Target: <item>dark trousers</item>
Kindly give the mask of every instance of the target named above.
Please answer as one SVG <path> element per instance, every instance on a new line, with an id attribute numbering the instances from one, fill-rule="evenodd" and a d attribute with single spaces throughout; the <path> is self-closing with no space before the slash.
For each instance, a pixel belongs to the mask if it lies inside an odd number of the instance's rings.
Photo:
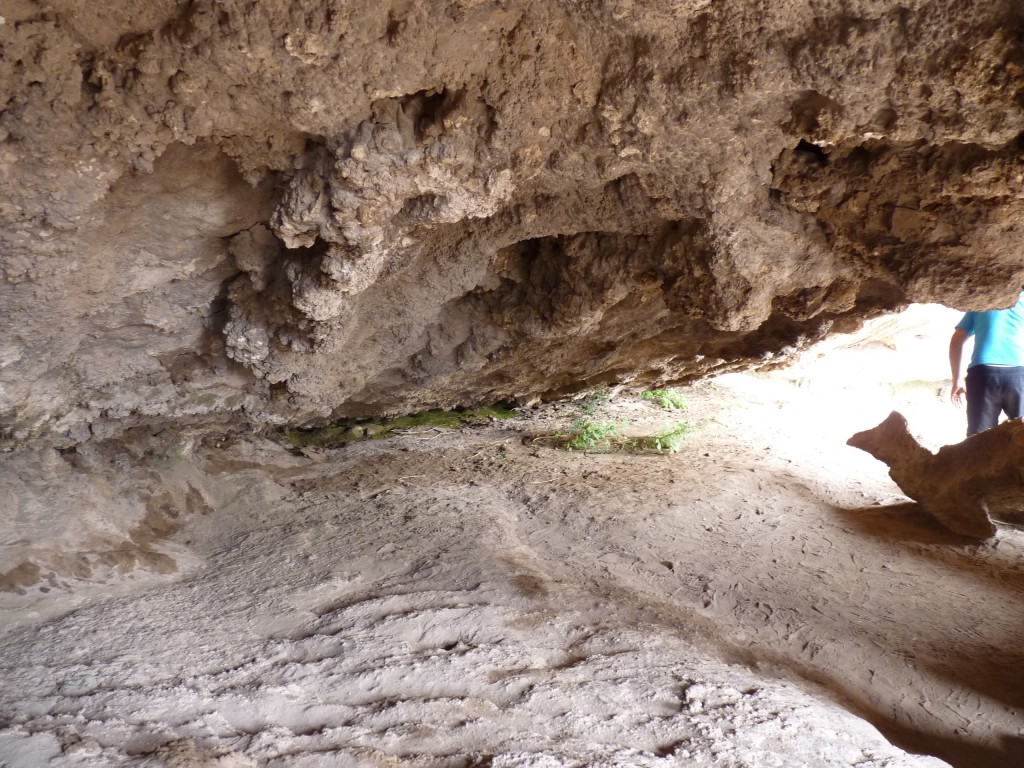
<path id="1" fill-rule="evenodd" d="M 968 368 L 966 381 L 967 415 L 968 422 L 967 435 L 969 436 L 997 425 L 1001 411 L 1006 413 L 1007 418 L 1018 418 L 1024 416 L 1024 367 L 1011 367 L 979 365 Z"/>

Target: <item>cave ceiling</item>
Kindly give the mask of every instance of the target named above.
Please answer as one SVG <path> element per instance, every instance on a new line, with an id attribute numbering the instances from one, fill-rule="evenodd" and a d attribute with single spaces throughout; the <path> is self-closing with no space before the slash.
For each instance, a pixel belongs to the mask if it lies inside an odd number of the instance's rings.
<path id="1" fill-rule="evenodd" d="M 15 0 L 4 5 L 0 42 L 0 437 L 15 441 L 40 437 L 68 445 L 146 422 L 276 424 L 553 396 L 596 384 L 652 385 L 687 381 L 725 371 L 778 364 L 794 349 L 907 303 L 936 301 L 963 309 L 1007 306 L 1024 280 L 1019 231 L 1024 198 L 1024 12 L 1016 2 L 606 0 L 395 0 L 391 2 L 194 0 L 95 4 Z"/>

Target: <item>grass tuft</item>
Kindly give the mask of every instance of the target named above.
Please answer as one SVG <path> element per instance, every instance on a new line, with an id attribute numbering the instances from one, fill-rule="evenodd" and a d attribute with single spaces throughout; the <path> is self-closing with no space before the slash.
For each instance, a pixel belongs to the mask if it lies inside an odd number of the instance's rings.
<path id="1" fill-rule="evenodd" d="M 565 438 L 562 446 L 570 450 L 597 451 L 614 450 L 614 446 L 622 440 L 619 430 L 619 424 L 615 422 L 595 422 L 587 420 L 581 417 L 575 420 L 570 427 L 570 432 Z"/>
<path id="2" fill-rule="evenodd" d="M 677 453 L 690 432 L 690 426 L 684 422 L 678 422 L 673 425 L 654 435 L 640 437 L 631 439 L 626 449 L 633 452 Z"/>
<path id="3" fill-rule="evenodd" d="M 682 420 L 667 426 L 656 434 L 631 437 L 622 434 L 622 429 L 627 426 L 625 422 L 599 420 L 600 411 L 612 398 L 607 385 L 586 390 L 576 396 L 578 414 L 567 430 L 537 438 L 566 449 L 591 452 L 676 453 L 690 432 L 690 427 Z M 665 409 L 677 411 L 686 408 L 686 402 L 681 392 L 674 389 L 645 391 L 640 397 L 652 400 Z"/>
<path id="4" fill-rule="evenodd" d="M 660 390 L 650 390 L 642 392 L 640 396 L 645 399 L 652 400 L 661 407 L 667 410 L 683 410 L 688 406 L 682 393 L 674 389 Z"/>
<path id="5" fill-rule="evenodd" d="M 625 452 L 632 453 L 677 453 L 691 429 L 685 422 L 677 422 L 655 434 L 636 437 L 628 437 L 620 433 L 622 424 L 608 421 L 600 422 L 589 421 L 581 417 L 573 422 L 568 433 L 556 435 L 556 444 L 569 450 L 578 450 L 595 453 Z"/>

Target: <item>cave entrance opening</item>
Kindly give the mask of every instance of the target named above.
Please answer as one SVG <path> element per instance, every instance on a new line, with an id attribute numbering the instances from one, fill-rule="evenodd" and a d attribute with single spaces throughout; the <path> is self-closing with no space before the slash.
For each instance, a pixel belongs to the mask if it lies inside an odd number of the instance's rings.
<path id="1" fill-rule="evenodd" d="M 948 346 L 951 333 L 962 312 L 940 305 L 919 303 L 899 312 L 869 320 L 858 332 L 833 336 L 803 352 L 790 365 L 763 377 L 776 385 L 795 387 L 807 396 L 801 398 L 807 406 L 793 410 L 792 429 L 810 436 L 820 434 L 825 423 L 840 436 L 875 426 L 894 410 L 900 411 L 908 420 L 911 429 L 922 444 L 932 450 L 965 439 L 966 417 L 964 410 L 952 405 L 949 398 L 950 378 Z"/>

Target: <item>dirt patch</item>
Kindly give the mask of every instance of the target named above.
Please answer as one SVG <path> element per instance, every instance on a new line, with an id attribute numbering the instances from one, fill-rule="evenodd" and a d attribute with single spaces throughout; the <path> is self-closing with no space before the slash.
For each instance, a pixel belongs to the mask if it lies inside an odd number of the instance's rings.
<path id="1" fill-rule="evenodd" d="M 38 565 L 28 562 L 24 562 L 0 575 L 0 591 L 24 594 L 24 588 L 36 584 L 41 578 L 42 572 Z"/>

